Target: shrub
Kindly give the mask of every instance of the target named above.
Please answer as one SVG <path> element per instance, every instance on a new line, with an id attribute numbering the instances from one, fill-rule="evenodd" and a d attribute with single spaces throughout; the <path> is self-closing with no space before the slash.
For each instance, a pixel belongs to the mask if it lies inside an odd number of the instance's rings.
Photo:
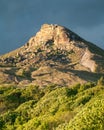
<path id="1" fill-rule="evenodd" d="M 98 80 L 97 85 L 102 85 L 100 86 L 104 85 L 104 77 L 103 76 Z"/>

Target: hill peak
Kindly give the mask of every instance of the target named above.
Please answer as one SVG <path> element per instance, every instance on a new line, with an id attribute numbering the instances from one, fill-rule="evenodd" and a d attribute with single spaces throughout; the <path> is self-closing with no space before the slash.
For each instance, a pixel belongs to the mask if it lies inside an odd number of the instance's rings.
<path id="1" fill-rule="evenodd" d="M 41 27 L 40 31 L 38 32 L 37 32 L 36 36 L 33 36 L 29 41 L 29 45 L 32 46 L 32 45 L 35 46 L 33 45 L 37 46 L 45 44 L 49 44 L 50 42 L 50 45 L 53 40 L 54 44 L 54 45 L 59 46 L 62 44 L 63 45 L 64 43 L 64 46 L 71 41 L 83 41 L 78 35 L 74 33 L 70 30 L 62 26 L 55 24 L 43 24 Z"/>

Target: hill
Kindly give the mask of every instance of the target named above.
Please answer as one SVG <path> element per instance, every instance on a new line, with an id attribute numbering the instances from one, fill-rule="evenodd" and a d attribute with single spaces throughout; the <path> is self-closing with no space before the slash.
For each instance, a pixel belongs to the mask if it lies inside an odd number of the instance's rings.
<path id="1" fill-rule="evenodd" d="M 15 83 L 19 85 L 32 84 L 42 86 L 54 84 L 61 86 L 65 86 L 64 85 L 68 86 L 78 82 L 83 83 L 87 82 L 88 81 L 94 81 L 96 80 L 104 74 L 104 50 L 91 43 L 86 41 L 70 30 L 64 27 L 57 25 L 55 25 L 43 24 L 39 32 L 28 41 L 24 46 L 4 55 L 0 56 L 0 72 L 1 70 L 0 77 L 0 82 L 1 84 L 5 82 L 11 83 Z"/>
<path id="2" fill-rule="evenodd" d="M 0 56 L 0 130 L 104 130 L 104 66 L 104 50 L 98 47 L 92 43 L 86 41 L 76 34 L 70 30 L 62 26 L 55 25 L 43 24 L 39 32 L 34 36 L 23 46 L 13 51 L 6 54 Z"/>

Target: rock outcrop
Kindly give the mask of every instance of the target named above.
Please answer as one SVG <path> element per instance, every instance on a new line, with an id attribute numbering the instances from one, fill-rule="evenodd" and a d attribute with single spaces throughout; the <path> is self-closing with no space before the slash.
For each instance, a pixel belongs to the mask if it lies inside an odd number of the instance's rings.
<path id="1" fill-rule="evenodd" d="M 88 48 L 87 42 L 81 38 L 76 34 L 74 33 L 70 30 L 64 27 L 57 25 L 52 25 L 54 24 L 48 25 L 50 24 L 44 24 L 41 28 L 39 32 L 33 37 L 29 40 L 28 44 L 27 49 L 30 49 L 30 52 L 33 48 L 35 49 L 40 48 L 40 50 L 45 50 L 51 52 L 50 48 L 51 48 L 52 46 L 53 50 L 58 50 L 56 49 L 63 50 L 64 50 L 70 53 L 70 52 L 74 52 L 75 56 L 71 59 L 75 64 L 75 62 L 79 63 L 84 66 L 88 68 L 89 68 L 90 71 L 95 72 L 96 72 L 97 63 L 96 62 L 93 58 L 95 54 L 91 52 Z M 73 61 L 74 57 L 76 57 L 75 60 L 74 59 Z M 103 60 L 103 57 L 102 58 Z"/>

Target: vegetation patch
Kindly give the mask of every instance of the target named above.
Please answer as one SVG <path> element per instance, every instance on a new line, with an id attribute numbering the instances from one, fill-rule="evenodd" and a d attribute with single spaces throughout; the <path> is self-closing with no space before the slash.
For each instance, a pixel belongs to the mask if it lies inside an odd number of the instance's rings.
<path id="1" fill-rule="evenodd" d="M 0 114 L 1 112 L 0 119 L 0 129 L 3 130 L 54 130 L 52 129 L 59 130 L 84 130 L 82 129 L 90 130 L 94 129 L 95 130 L 103 130 L 104 128 L 104 104 L 104 91 L 103 78 L 102 78 L 96 83 L 88 83 L 83 85 L 79 84 L 74 85 L 70 88 L 66 87 L 58 87 L 57 85 L 47 86 L 43 88 L 38 87 L 40 86 L 29 85 L 22 88 L 16 87 L 18 86 L 8 85 L 10 84 L 0 86 Z"/>

